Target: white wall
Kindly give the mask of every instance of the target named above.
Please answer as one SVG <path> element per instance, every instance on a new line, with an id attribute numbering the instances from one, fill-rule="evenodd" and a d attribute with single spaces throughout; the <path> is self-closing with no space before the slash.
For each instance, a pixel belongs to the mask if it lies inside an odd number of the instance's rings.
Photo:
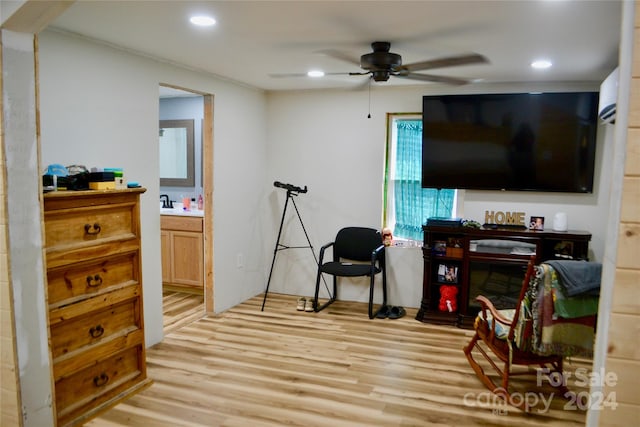
<path id="1" fill-rule="evenodd" d="M 467 88 L 426 85 L 396 88 L 376 86 L 371 94 L 371 119 L 367 118 L 369 108 L 367 91 L 303 91 L 268 93 L 268 181 L 281 181 L 310 188 L 308 193 L 298 196 L 297 203 L 312 244 L 317 253 L 321 245 L 332 240 L 339 228 L 352 224 L 378 228 L 382 226 L 383 173 L 386 130 L 386 113 L 421 112 L 423 95 L 444 93 L 599 90 L 599 84 L 539 84 L 526 87 L 515 85 L 474 85 Z M 484 210 L 524 211 L 527 217 L 531 215 L 546 216 L 549 226 L 554 213 L 561 211 L 568 213 L 570 229 L 590 231 L 593 235 L 590 247 L 593 259 L 602 260 L 611 176 L 611 125 L 601 125 L 598 131 L 595 192 L 587 195 L 542 193 L 465 191 L 462 217 L 484 223 Z M 312 295 L 315 285 L 314 259 L 309 249 L 278 251 L 270 290 L 294 295 Z M 390 303 L 414 307 L 419 307 L 422 282 L 422 264 L 418 255 L 393 252 L 390 256 L 390 268 L 394 274 L 389 275 Z M 269 217 L 271 244 L 275 244 L 285 191 L 272 187 L 269 197 Z M 288 212 L 282 239 L 287 245 L 307 244 L 294 211 Z M 359 280 L 355 285 L 341 285 L 339 298 L 362 301 L 368 301 L 366 281 Z M 395 257 L 405 270 L 393 265 Z M 414 247 L 398 251 L 417 251 Z M 414 263 L 407 263 L 406 259 L 415 259 Z"/>
<path id="2" fill-rule="evenodd" d="M 138 182 L 148 190 L 141 198 L 143 279 L 146 339 L 148 346 L 162 340 L 162 304 L 161 279 L 158 154 L 159 83 L 167 83 L 214 95 L 214 158 L 205 160 L 214 164 L 214 278 L 215 286 L 214 311 L 222 311 L 262 291 L 264 286 L 264 272 L 263 257 L 257 257 L 255 243 L 262 234 L 260 223 L 266 173 L 266 103 L 264 93 L 207 75 L 186 70 L 56 32 L 46 31 L 39 36 L 40 62 L 41 168 L 51 163 L 107 167 L 123 167 L 127 178 Z M 238 253 L 246 254 L 245 268 L 237 269 L 235 260 Z"/>

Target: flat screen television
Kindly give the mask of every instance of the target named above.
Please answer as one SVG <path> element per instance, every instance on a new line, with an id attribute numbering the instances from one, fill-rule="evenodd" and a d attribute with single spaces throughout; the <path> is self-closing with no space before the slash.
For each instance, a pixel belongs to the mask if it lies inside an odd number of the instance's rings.
<path id="1" fill-rule="evenodd" d="M 423 96 L 422 187 L 456 189 L 591 193 L 593 188 L 596 143 L 598 92 L 518 93 Z"/>

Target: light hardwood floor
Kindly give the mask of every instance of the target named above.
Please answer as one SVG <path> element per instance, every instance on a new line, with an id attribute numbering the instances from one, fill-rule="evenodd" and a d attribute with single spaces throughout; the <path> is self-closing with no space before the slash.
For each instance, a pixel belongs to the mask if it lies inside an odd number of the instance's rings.
<path id="1" fill-rule="evenodd" d="M 179 328 L 203 317 L 204 315 L 204 299 L 203 295 L 188 293 L 169 291 L 163 291 L 163 330 L 165 335 Z"/>
<path id="2" fill-rule="evenodd" d="M 89 427 L 125 426 L 377 426 L 583 426 L 586 412 L 563 407 L 568 403 L 560 397 L 554 398 L 549 410 L 527 415 L 518 410 L 505 406 L 484 388 L 471 369 L 462 351 L 473 332 L 452 327 L 425 324 L 414 320 L 416 310 L 408 308 L 406 318 L 368 320 L 366 304 L 338 301 L 320 313 L 299 312 L 295 309 L 297 297 L 270 293 L 264 311 L 260 310 L 263 296 L 257 296 L 217 316 L 201 318 L 168 333 L 162 342 L 147 350 L 148 374 L 155 381 L 152 386 L 88 423 Z M 569 371 L 590 366 L 589 361 L 578 360 L 566 364 Z M 535 376 L 519 380 L 518 386 L 531 386 L 537 380 Z"/>

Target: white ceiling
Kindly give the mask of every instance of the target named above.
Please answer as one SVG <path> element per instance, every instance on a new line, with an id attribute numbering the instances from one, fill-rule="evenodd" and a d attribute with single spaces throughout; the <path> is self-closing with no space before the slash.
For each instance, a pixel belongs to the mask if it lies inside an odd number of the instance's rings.
<path id="1" fill-rule="evenodd" d="M 321 69 L 327 72 L 361 72 L 357 66 L 322 53 L 327 50 L 334 50 L 355 59 L 371 51 L 370 43 L 374 41 L 390 41 L 391 51 L 401 55 L 404 64 L 455 55 L 479 53 L 487 57 L 491 63 L 429 70 L 429 73 L 488 82 L 575 81 L 602 81 L 617 64 L 622 2 L 614 0 L 579 0 L 421 1 L 151 1 L 79 0 L 50 25 L 56 30 L 76 34 L 159 59 L 210 73 L 251 86 L 267 90 L 311 89 L 360 86 L 367 78 L 363 76 L 329 76 L 319 79 L 304 77 L 275 78 L 269 74 L 288 73 L 305 73 L 311 69 Z M 213 28 L 195 28 L 187 21 L 192 14 L 210 14 L 218 21 Z M 530 69 L 531 60 L 544 57 L 555 63 L 551 69 L 542 71 Z M 413 84 L 432 84 L 392 77 L 388 82 L 374 83 L 380 85 Z"/>

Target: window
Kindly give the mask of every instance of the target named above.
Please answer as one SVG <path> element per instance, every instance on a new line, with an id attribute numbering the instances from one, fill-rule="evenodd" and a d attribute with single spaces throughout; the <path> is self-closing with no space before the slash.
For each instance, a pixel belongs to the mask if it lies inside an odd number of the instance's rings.
<path id="1" fill-rule="evenodd" d="M 419 113 L 411 114 L 388 114 L 387 148 L 385 169 L 384 190 L 384 224 L 391 229 L 395 238 L 415 240 L 423 240 L 422 228 L 428 217 L 455 217 L 456 190 L 444 189 L 424 189 L 421 185 L 422 143 L 422 121 Z"/>

